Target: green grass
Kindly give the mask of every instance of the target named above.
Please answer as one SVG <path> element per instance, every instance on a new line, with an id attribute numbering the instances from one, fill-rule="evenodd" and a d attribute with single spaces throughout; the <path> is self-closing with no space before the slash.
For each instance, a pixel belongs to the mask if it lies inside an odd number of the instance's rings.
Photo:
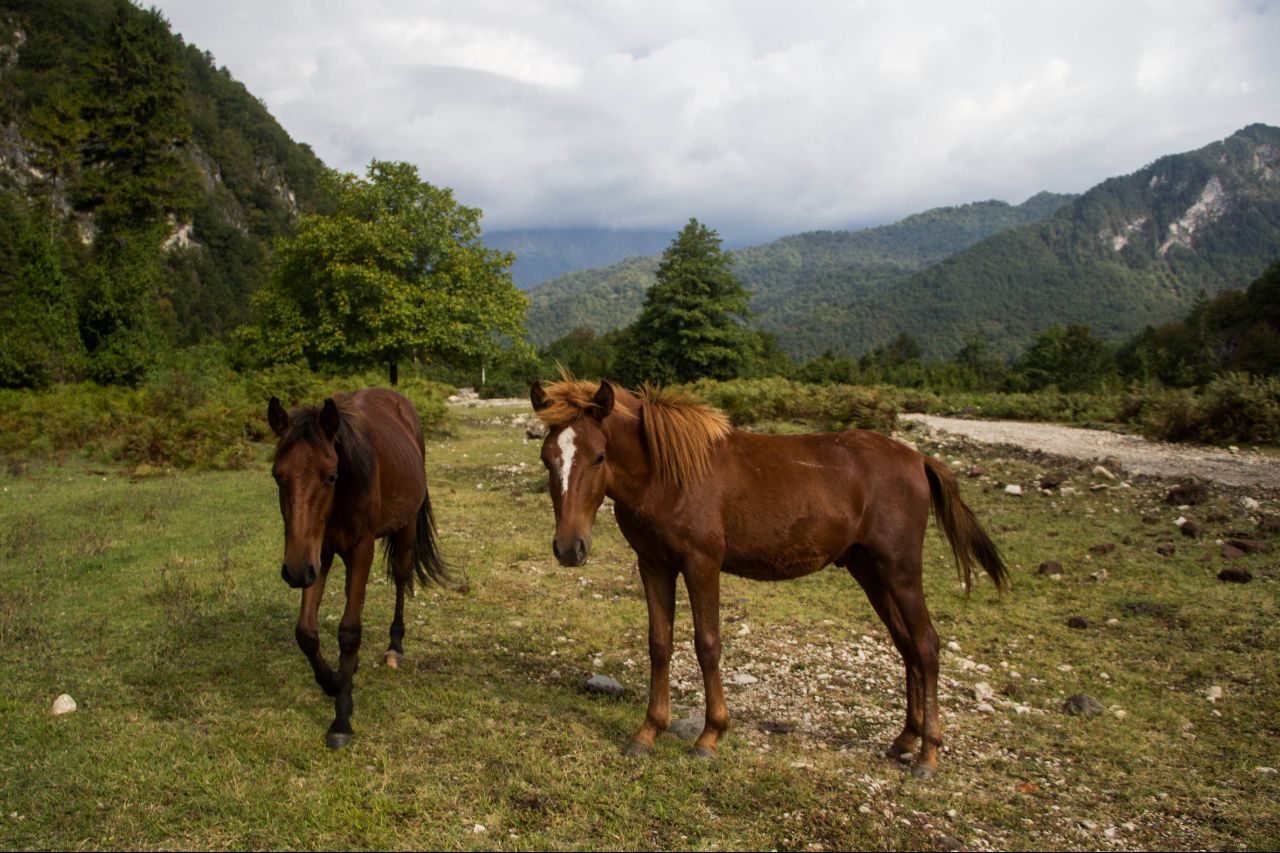
<path id="1" fill-rule="evenodd" d="M 939 635 L 962 649 L 944 653 L 941 698 L 945 738 L 938 780 L 923 784 L 878 754 L 901 724 L 901 668 L 856 583 L 834 568 L 786 585 L 724 579 L 724 674 L 756 674 L 757 684 L 726 686 L 734 725 L 715 763 L 696 761 L 684 742 L 665 736 L 652 756 L 627 760 L 620 748 L 643 718 L 647 673 L 645 609 L 633 556 L 603 509 L 590 564 L 564 569 L 550 557 L 552 514 L 536 446 L 506 421 L 521 409 L 486 408 L 457 414 L 452 435 L 428 446 L 429 482 L 454 583 L 423 591 L 408 606 L 405 666 L 381 666 L 394 590 L 379 574 L 369 593 L 351 747 L 330 753 L 322 741 L 333 712 L 292 639 L 298 596 L 278 579 L 282 529 L 264 452 L 248 470 L 133 477 L 116 469 L 71 463 L 0 475 L 0 796 L 0 848 L 477 848 L 936 849 L 956 839 L 966 846 L 1093 849 L 1115 845 L 1126 848 L 1271 849 L 1280 839 L 1280 779 L 1255 768 L 1279 767 L 1277 666 L 1280 612 L 1275 553 L 1238 561 L 1259 575 L 1250 585 L 1221 584 L 1215 537 L 1254 528 L 1235 498 L 1223 494 L 1184 513 L 1206 526 L 1209 540 L 1182 540 L 1158 483 L 1092 493 L 1086 467 L 1072 473 L 1073 497 L 1048 497 L 1029 489 L 1041 467 L 955 445 L 924 448 L 989 472 L 961 487 L 1013 566 L 1014 590 L 1000 600 L 986 583 L 965 598 L 937 534 L 928 535 L 925 582 Z M 682 592 L 672 681 L 677 717 L 700 713 L 701 691 Z M 980 681 L 1032 710 L 977 713 L 971 691 Z M 1062 713 L 1064 697 L 1082 691 L 1121 711 L 1085 720 Z M 342 585 L 334 579 L 320 617 L 326 652 L 334 658 Z M 619 700 L 587 695 L 580 684 L 593 670 L 617 677 L 630 691 Z M 76 713 L 54 718 L 49 706 L 64 691 L 80 704 Z M 1058 582 L 1035 573 L 1050 558 L 1066 567 Z M 1021 482 L 1030 494 L 1012 499 L 994 481 Z M 761 722 L 787 722 L 794 734 L 765 734 Z M 1118 545 L 1108 556 L 1087 553 L 1101 541 Z M 1217 704 L 1202 695 L 1213 684 L 1225 690 Z M 1168 559 L 1154 551 L 1165 540 L 1178 548 Z M 1066 627 L 1072 615 L 1086 617 L 1087 630 Z"/>

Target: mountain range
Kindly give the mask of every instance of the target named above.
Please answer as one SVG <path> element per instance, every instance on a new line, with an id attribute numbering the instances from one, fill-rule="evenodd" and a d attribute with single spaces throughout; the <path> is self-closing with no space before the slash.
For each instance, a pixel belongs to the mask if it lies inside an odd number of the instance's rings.
<path id="1" fill-rule="evenodd" d="M 1016 354 L 1036 331 L 1054 323 L 1082 323 L 1104 338 L 1115 339 L 1186 314 L 1196 300 L 1233 288 L 1244 288 L 1280 255 L 1280 128 L 1256 123 L 1196 151 L 1166 156 L 1131 174 L 1109 179 L 1076 197 L 1043 193 L 1016 207 L 995 201 L 928 211 L 888 226 L 856 232 L 815 232 L 735 252 L 735 272 L 752 292 L 756 326 L 773 331 L 792 358 L 808 358 L 825 351 L 856 355 L 908 331 L 930 356 L 952 356 L 969 332 L 981 332 L 998 352 Z M 575 272 L 532 289 L 528 317 L 529 339 L 540 345 L 580 325 L 601 332 L 628 324 L 636 315 L 657 264 L 657 257 L 631 259 L 604 269 Z"/>

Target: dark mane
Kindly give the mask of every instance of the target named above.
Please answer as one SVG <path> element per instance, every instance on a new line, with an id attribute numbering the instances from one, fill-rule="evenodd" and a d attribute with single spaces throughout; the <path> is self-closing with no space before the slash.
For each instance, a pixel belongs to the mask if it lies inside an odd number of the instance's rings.
<path id="1" fill-rule="evenodd" d="M 369 439 L 363 414 L 352 402 L 350 396 L 334 396 L 341 417 L 335 448 L 337 454 L 339 482 L 345 487 L 363 490 L 372 484 L 375 462 L 374 450 Z M 289 428 L 286 434 L 278 443 L 273 458 L 278 458 L 296 443 L 305 442 L 316 448 L 323 448 L 328 441 L 320 424 L 321 406 L 302 406 L 289 412 Z"/>

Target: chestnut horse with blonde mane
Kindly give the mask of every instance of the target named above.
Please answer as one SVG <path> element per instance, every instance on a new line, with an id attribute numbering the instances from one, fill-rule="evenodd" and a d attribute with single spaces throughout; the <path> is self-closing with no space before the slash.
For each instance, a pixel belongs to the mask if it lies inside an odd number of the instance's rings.
<path id="1" fill-rule="evenodd" d="M 446 571 L 437 547 L 435 526 L 424 473 L 425 444 L 419 417 L 410 401 L 391 390 L 371 388 L 326 399 L 322 405 L 286 411 L 277 398 L 270 399 L 267 419 L 278 440 L 272 466 L 284 523 L 285 545 L 281 576 L 290 587 L 301 589 L 301 607 L 294 635 L 324 693 L 335 698 L 335 717 L 326 734 L 326 745 L 336 750 L 351 741 L 352 692 L 362 634 L 362 610 L 376 539 L 384 538 L 386 563 L 396 585 L 396 602 L 385 663 L 398 668 L 403 656 L 405 593 L 412 594 L 415 574 L 421 583 L 445 578 Z M 338 627 L 339 665 L 336 673 L 321 653 L 318 629 L 318 610 L 335 556 L 341 557 L 346 568 L 346 605 Z"/>
<path id="2" fill-rule="evenodd" d="M 669 680 L 676 578 L 684 576 L 694 621 L 696 654 L 703 676 L 706 702 L 705 725 L 693 748 L 702 757 L 713 757 L 729 723 L 719 668 L 721 649 L 719 617 L 721 571 L 757 580 L 792 580 L 833 564 L 846 568 L 862 587 L 905 662 L 907 707 L 905 724 L 886 752 L 892 758 L 914 762 L 914 776 L 929 779 L 935 774 L 941 737 L 937 698 L 939 646 L 921 588 L 923 540 L 930 509 L 945 532 L 967 588 L 976 564 L 1003 590 L 1009 577 L 997 549 L 960 497 L 954 476 L 943 464 L 883 435 L 868 431 L 782 436 L 757 435 L 733 429 L 724 414 L 673 391 L 648 389 L 636 396 L 608 382 L 592 383 L 568 378 L 544 388 L 539 382 L 531 387 L 531 404 L 548 429 L 540 455 L 549 472 L 556 527 L 552 551 L 564 566 L 580 566 L 587 560 L 595 515 L 605 496 L 611 497 L 618 526 L 637 555 L 649 613 L 650 688 L 646 718 L 627 746 L 627 753 L 647 753 L 670 721 Z"/>

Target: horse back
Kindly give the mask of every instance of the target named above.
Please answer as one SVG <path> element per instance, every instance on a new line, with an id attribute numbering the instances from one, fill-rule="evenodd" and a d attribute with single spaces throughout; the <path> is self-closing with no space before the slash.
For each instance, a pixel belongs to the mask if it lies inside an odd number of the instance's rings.
<path id="1" fill-rule="evenodd" d="M 368 388 L 350 394 L 349 402 L 361 419 L 361 427 L 374 453 L 376 473 L 370 482 L 372 519 L 375 535 L 380 536 L 402 527 L 415 517 L 422 503 L 426 490 L 424 465 L 425 447 L 420 420 L 412 404 L 399 393 L 384 388 Z"/>

